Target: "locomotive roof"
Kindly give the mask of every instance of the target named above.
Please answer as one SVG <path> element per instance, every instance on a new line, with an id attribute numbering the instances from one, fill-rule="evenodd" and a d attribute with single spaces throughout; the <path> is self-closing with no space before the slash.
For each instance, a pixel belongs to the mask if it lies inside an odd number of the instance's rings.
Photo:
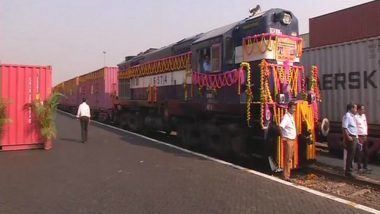
<path id="1" fill-rule="evenodd" d="M 151 50 L 144 53 L 140 53 L 138 56 L 130 58 L 127 60 L 122 61 L 119 65 L 123 64 L 130 60 L 132 61 L 136 60 L 139 56 L 146 56 L 153 55 L 166 49 L 170 49 L 174 46 L 180 43 L 183 43 L 187 41 L 192 41 L 193 44 L 197 43 L 213 38 L 220 36 L 232 30 L 236 27 L 249 20 L 262 16 L 264 16 L 269 10 L 265 11 L 261 11 L 257 13 L 253 16 L 251 16 L 242 20 L 214 29 L 205 33 L 201 33 L 194 36 L 188 37 L 174 43 L 164 46 L 160 48 Z"/>
<path id="2" fill-rule="evenodd" d="M 263 11 L 258 13 L 253 16 L 240 21 L 235 22 L 231 24 L 221 27 L 215 29 L 205 33 L 198 39 L 194 41 L 194 43 L 198 43 L 212 38 L 220 36 L 228 32 L 236 27 L 241 24 L 247 21 L 264 15 L 267 11 Z"/>
<path id="3" fill-rule="evenodd" d="M 198 39 L 193 42 L 196 43 L 204 41 L 209 39 L 212 38 L 222 35 L 229 31 L 235 27 L 241 22 L 239 21 L 240 22 L 235 22 L 231 24 L 215 29 L 205 33 Z"/>

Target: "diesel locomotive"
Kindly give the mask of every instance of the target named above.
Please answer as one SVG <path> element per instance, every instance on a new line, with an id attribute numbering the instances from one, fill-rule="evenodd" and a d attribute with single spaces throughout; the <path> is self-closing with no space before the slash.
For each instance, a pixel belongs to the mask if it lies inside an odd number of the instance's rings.
<path id="1" fill-rule="evenodd" d="M 169 133 L 176 133 L 181 142 L 188 147 L 202 147 L 219 154 L 243 157 L 254 155 L 268 159 L 272 166 L 282 167 L 284 163 L 284 150 L 278 127 L 282 117 L 286 111 L 287 103 L 292 100 L 297 103 L 295 119 L 298 134 L 293 163 L 295 169 L 305 163 L 315 160 L 316 154 L 315 145 L 318 119 L 319 121 L 318 104 L 321 99 L 319 93 L 318 67 L 305 68 L 299 63 L 302 56 L 302 40 L 299 36 L 297 19 L 292 12 L 281 9 L 271 9 L 263 12 L 257 11 L 244 19 L 213 30 L 186 38 L 158 49 L 151 48 L 134 56 L 127 56 L 118 66 L 118 95 L 115 104 L 115 113 L 113 117 L 121 127 L 136 131 L 160 130 Z"/>

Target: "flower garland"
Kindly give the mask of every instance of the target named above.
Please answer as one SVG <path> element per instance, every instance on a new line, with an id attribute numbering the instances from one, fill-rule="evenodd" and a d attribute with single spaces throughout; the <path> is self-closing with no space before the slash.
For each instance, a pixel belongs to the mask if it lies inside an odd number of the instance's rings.
<path id="1" fill-rule="evenodd" d="M 300 69 L 301 69 L 301 93 L 303 97 L 304 101 L 305 100 L 307 99 L 306 84 L 306 76 L 303 65 Z"/>
<path id="2" fill-rule="evenodd" d="M 264 124 L 264 118 L 266 114 L 267 108 L 268 103 L 273 103 L 273 98 L 272 100 L 271 92 L 269 86 L 270 68 L 269 70 L 270 65 L 263 59 L 261 63 L 260 64 L 261 72 L 260 81 L 261 87 L 260 85 L 261 92 L 260 96 L 261 106 L 261 114 L 260 118 L 261 120 L 261 124 L 262 128 L 266 128 Z"/>
<path id="3" fill-rule="evenodd" d="M 302 121 L 306 121 L 306 128 L 311 134 L 311 138 L 312 142 L 316 142 L 315 123 L 316 121 L 312 120 L 315 118 L 315 111 L 314 111 L 312 106 L 309 105 L 307 101 L 302 101 L 304 102 L 297 104 L 297 109 L 296 126 L 298 133 L 302 133 Z M 311 143 L 313 144 L 310 144 L 307 150 L 307 159 L 315 159 L 315 143 Z"/>
<path id="4" fill-rule="evenodd" d="M 148 102 L 157 103 L 158 97 L 158 89 L 156 85 L 151 86 L 150 84 L 146 90 L 147 94 L 147 100 Z"/>
<path id="5" fill-rule="evenodd" d="M 237 82 L 241 85 L 244 84 L 244 74 L 241 70 L 237 69 L 234 69 L 234 70 L 217 74 L 209 74 L 198 72 L 192 72 L 192 81 L 193 85 L 198 85 L 200 89 L 201 88 L 205 87 L 209 89 L 219 89 L 226 86 L 231 86 Z"/>
<path id="6" fill-rule="evenodd" d="M 250 64 L 246 62 L 242 62 L 240 66 L 241 71 L 242 70 L 245 68 L 247 72 L 246 92 L 247 99 L 246 106 L 247 117 L 246 119 L 248 127 L 251 127 L 250 122 L 251 118 L 251 114 L 250 110 L 251 108 L 251 104 L 253 100 L 253 94 L 251 86 L 251 69 Z"/>
<path id="7" fill-rule="evenodd" d="M 270 68 L 269 70 L 270 65 L 264 60 L 262 60 L 261 64 L 260 62 L 261 72 L 261 82 L 260 80 L 261 86 L 261 97 L 260 99 L 262 103 L 268 103 L 266 102 L 272 103 L 273 101 L 270 90 L 269 85 Z"/>
<path id="8" fill-rule="evenodd" d="M 183 83 L 184 91 L 184 100 L 187 101 L 188 99 L 188 89 L 187 78 L 190 76 L 192 76 L 192 72 L 190 68 L 190 66 L 189 64 L 186 68 L 186 70 Z M 192 91 L 193 91 L 192 88 L 193 85 L 191 83 L 191 97 L 193 96 Z"/>
<path id="9" fill-rule="evenodd" d="M 158 74 L 173 71 L 184 69 L 191 64 L 191 52 L 187 52 L 187 53 L 158 60 L 134 66 L 129 68 L 125 71 L 121 71 L 120 70 L 118 79 L 129 79 L 138 77 Z"/>
<path id="10" fill-rule="evenodd" d="M 276 109 L 276 103 L 274 103 L 269 85 L 269 80 L 271 73 L 274 79 L 273 84 L 274 89 L 273 93 L 275 97 L 281 92 L 281 83 L 290 85 L 290 93 L 296 97 L 297 97 L 300 91 L 304 90 L 302 81 L 304 81 L 303 74 L 304 76 L 304 71 L 303 67 L 291 65 L 287 65 L 271 64 L 264 60 L 260 64 L 261 73 L 260 80 L 260 84 L 261 92 L 260 97 L 261 119 L 261 124 L 262 128 L 266 128 L 264 118 L 269 110 L 268 105 L 273 104 L 273 115 L 275 119 L 278 117 L 278 113 Z"/>
<path id="11" fill-rule="evenodd" d="M 302 38 L 284 35 L 280 35 L 271 33 L 263 33 L 265 34 L 260 34 L 252 36 L 245 37 L 243 40 L 244 57 L 246 53 L 247 56 L 254 54 L 267 52 L 265 51 L 272 51 L 274 45 L 274 50 L 277 50 L 278 43 L 278 39 L 281 38 L 287 38 L 296 41 L 297 45 L 298 57 L 302 57 L 302 48 L 303 40 Z"/>
<path id="12" fill-rule="evenodd" d="M 286 84 L 290 86 L 290 90 L 291 94 L 297 97 L 299 93 L 305 91 L 305 88 L 304 83 L 305 85 L 304 76 L 304 71 L 303 67 L 297 66 L 292 65 L 291 67 L 289 64 L 288 72 L 284 71 L 287 69 L 282 65 L 275 64 L 271 64 L 267 63 L 266 66 L 272 71 L 274 80 L 274 95 L 277 96 L 283 89 L 280 88 L 281 84 Z"/>
<path id="13" fill-rule="evenodd" d="M 319 77 L 318 72 L 319 74 L 318 67 L 314 65 L 312 67 L 311 74 L 312 72 L 311 79 L 311 85 L 310 90 L 314 92 L 316 97 L 317 102 L 321 102 L 321 97 L 319 87 L 320 89 L 319 81 Z"/>
<path id="14" fill-rule="evenodd" d="M 255 54 L 259 53 L 263 53 L 267 51 L 271 51 L 273 48 L 273 42 L 272 37 L 275 38 L 275 35 L 271 35 L 271 34 L 268 35 L 262 34 L 258 35 L 257 35 L 250 37 L 248 37 L 244 38 L 243 43 L 244 50 L 247 55 Z M 268 36 L 268 40 L 264 39 Z"/>

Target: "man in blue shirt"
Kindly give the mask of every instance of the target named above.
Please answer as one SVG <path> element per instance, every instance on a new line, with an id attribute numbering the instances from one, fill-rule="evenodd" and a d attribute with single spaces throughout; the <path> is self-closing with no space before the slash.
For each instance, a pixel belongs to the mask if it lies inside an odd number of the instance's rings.
<path id="1" fill-rule="evenodd" d="M 352 162 L 355 155 L 356 148 L 358 141 L 358 136 L 357 125 L 354 117 L 357 111 L 357 107 L 355 104 L 351 103 L 347 105 L 347 111 L 345 115 L 343 117 L 342 123 L 343 135 L 344 143 L 347 151 L 347 155 L 345 167 L 345 175 L 348 176 L 352 176 Z"/>
<path id="2" fill-rule="evenodd" d="M 203 66 L 203 71 L 206 72 L 211 72 L 211 68 L 209 56 L 207 54 L 204 59 Z"/>

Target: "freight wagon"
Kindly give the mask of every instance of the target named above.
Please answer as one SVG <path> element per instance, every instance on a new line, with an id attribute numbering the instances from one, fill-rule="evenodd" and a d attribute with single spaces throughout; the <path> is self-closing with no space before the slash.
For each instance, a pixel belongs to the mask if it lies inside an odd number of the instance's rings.
<path id="1" fill-rule="evenodd" d="M 118 73 L 118 67 L 104 67 L 104 68 L 88 73 L 78 77 L 79 81 L 78 86 L 78 96 L 77 100 L 81 100 L 84 96 L 87 100 L 87 102 L 91 108 L 92 112 L 92 117 L 102 122 L 110 121 L 112 119 L 112 115 L 114 111 L 115 105 L 118 98 L 118 81 L 117 77 Z M 78 103 L 77 107 L 81 103 Z"/>
<path id="2" fill-rule="evenodd" d="M 342 118 L 346 110 L 346 105 L 351 102 L 365 105 L 366 109 L 367 120 L 369 124 L 369 138 L 370 154 L 372 158 L 380 158 L 380 116 L 379 112 L 380 106 L 380 95 L 379 91 L 380 83 L 380 37 L 373 37 L 365 39 L 314 48 L 305 49 L 301 62 L 306 66 L 314 64 L 319 65 L 320 79 L 320 83 L 322 102 L 320 108 L 321 117 L 327 117 L 331 123 L 330 133 L 327 139 L 330 149 L 335 150 L 341 149 L 342 144 L 341 139 L 341 124 Z"/>
<path id="3" fill-rule="evenodd" d="M 56 85 L 53 89 L 62 93 L 66 97 L 61 102 L 59 108 L 65 111 L 76 114 L 78 107 L 82 100 L 82 98 L 86 98 L 88 103 L 91 108 L 92 118 L 104 122 L 110 121 L 115 110 L 118 98 L 118 78 L 117 80 L 118 71 L 118 67 L 105 67 L 95 71 L 87 73 Z"/>
<path id="4" fill-rule="evenodd" d="M 264 12 L 258 12 L 245 19 L 208 32 L 189 37 L 159 49 L 150 49 L 135 56 L 129 56 L 119 65 L 119 97 L 120 107 L 116 118 L 120 126 L 136 131 L 161 130 L 168 132 L 175 131 L 186 147 L 202 147 L 213 151 L 217 154 L 228 154 L 240 157 L 258 155 L 275 161 L 280 168 L 284 163 L 284 148 L 279 134 L 278 125 L 286 110 L 287 103 L 291 100 L 297 101 L 297 109 L 295 116 L 298 133 L 295 158 L 292 167 L 298 167 L 309 161 L 315 160 L 315 129 L 318 118 L 319 89 L 317 79 L 317 68 L 313 66 L 313 76 L 309 72 L 310 66 L 306 69 L 299 63 L 302 53 L 302 40 L 298 36 L 298 20 L 290 11 L 279 9 L 272 9 Z M 309 74 L 310 82 L 306 81 Z"/>
<path id="5" fill-rule="evenodd" d="M 68 80 L 55 86 L 53 90 L 56 90 L 60 92 L 64 95 L 64 97 L 61 101 L 59 107 L 62 110 L 69 112 L 74 113 L 78 107 L 80 99 L 79 100 L 78 93 L 78 87 L 79 81 L 78 77 L 74 77 L 74 78 Z"/>

